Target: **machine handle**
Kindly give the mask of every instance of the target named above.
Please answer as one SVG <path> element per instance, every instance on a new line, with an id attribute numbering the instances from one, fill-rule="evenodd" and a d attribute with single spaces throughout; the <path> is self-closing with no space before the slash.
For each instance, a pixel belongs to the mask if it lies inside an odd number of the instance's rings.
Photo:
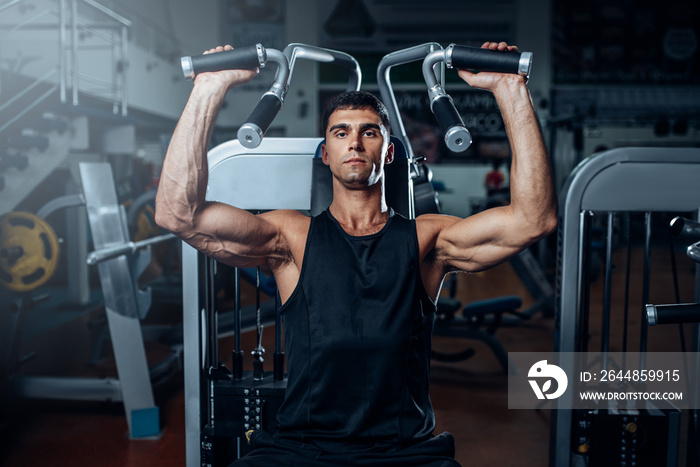
<path id="1" fill-rule="evenodd" d="M 531 66 L 532 52 L 507 52 L 450 44 L 447 49 L 435 51 L 427 55 L 423 61 L 422 70 L 428 90 L 432 110 L 445 136 L 445 141 L 449 149 L 454 152 L 464 152 L 471 143 L 471 137 L 454 105 L 451 98 L 445 92 L 437 77 L 434 66 L 442 61 L 449 67 L 485 71 L 520 74 L 528 80 Z"/>
<path id="2" fill-rule="evenodd" d="M 677 215 L 670 223 L 670 228 L 672 234 L 681 238 L 687 239 L 694 243 L 700 241 L 700 223 L 688 219 Z"/>
<path id="3" fill-rule="evenodd" d="M 483 71 L 518 74 L 527 78 L 529 77 L 532 63 L 532 52 L 496 51 L 488 49 L 451 44 L 446 50 L 446 54 L 448 58 L 447 66 L 452 68 L 467 69 L 478 71 Z"/>
<path id="4" fill-rule="evenodd" d="M 306 59 L 321 63 L 331 63 L 342 67 L 346 69 L 350 72 L 348 84 L 346 89 L 350 91 L 354 90 L 359 91 L 361 86 L 362 76 L 360 65 L 354 57 L 346 53 L 331 49 L 313 46 L 300 43 L 291 43 L 282 51 L 289 61 L 290 75 L 289 80 L 291 83 L 291 78 L 297 59 Z"/>
<path id="5" fill-rule="evenodd" d="M 687 255 L 689 258 L 697 263 L 700 263 L 700 241 L 699 241 L 687 247 Z"/>
<path id="6" fill-rule="evenodd" d="M 431 109 L 444 135 L 446 145 L 452 152 L 463 152 L 468 148 L 472 141 L 471 135 L 464 125 L 464 122 L 455 107 L 452 98 L 447 94 L 440 94 L 433 99 L 431 103 Z"/>
<path id="7" fill-rule="evenodd" d="M 238 139 L 243 146 L 249 148 L 254 148 L 259 146 L 264 136 L 275 117 L 282 107 L 282 101 L 279 96 L 272 93 L 268 93 L 263 96 L 246 121 L 239 129 L 237 135 Z"/>
<path id="8" fill-rule="evenodd" d="M 267 60 L 267 54 L 265 48 L 260 44 L 238 48 L 226 51 L 196 56 L 189 56 L 181 57 L 181 65 L 184 76 L 188 79 L 193 79 L 197 74 L 205 72 L 210 72 L 233 69 L 253 69 L 259 67 L 264 67 Z"/>
<path id="9" fill-rule="evenodd" d="M 654 305 L 646 304 L 647 321 L 650 326 L 661 324 L 688 323 L 696 323 L 700 322 L 700 304 L 696 303 L 688 303 L 684 304 L 676 304 Z"/>
<path id="10" fill-rule="evenodd" d="M 288 84 L 290 73 L 290 68 L 288 58 L 281 52 L 275 49 L 268 49 L 266 52 L 266 61 L 277 64 L 277 73 L 273 84 L 268 92 L 264 94 L 247 120 L 238 130 L 237 135 L 239 142 L 245 147 L 252 149 L 258 147 L 261 143 L 264 136 L 275 117 L 282 107 L 288 88 Z"/>

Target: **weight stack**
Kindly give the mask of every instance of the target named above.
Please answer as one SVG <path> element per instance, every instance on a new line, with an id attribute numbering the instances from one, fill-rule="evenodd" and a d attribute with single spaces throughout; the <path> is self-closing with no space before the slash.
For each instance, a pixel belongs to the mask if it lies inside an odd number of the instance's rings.
<path id="1" fill-rule="evenodd" d="M 252 372 L 244 372 L 243 378 L 239 380 L 228 379 L 212 380 L 211 408 L 213 412 L 213 420 L 202 433 L 202 465 L 225 466 L 250 451 L 245 435 L 250 430 L 262 429 L 273 435 L 277 430 L 276 415 L 283 401 L 287 383 L 286 379 L 274 381 L 273 372 L 265 372 L 263 380 L 255 381 Z"/>
<path id="2" fill-rule="evenodd" d="M 583 452 L 579 450 L 578 456 L 589 458 L 585 465 L 600 467 L 677 467 L 681 412 L 674 408 L 650 408 L 638 410 L 596 410 L 580 413 L 578 427 L 587 433 L 587 452 L 582 456 Z M 581 441 L 574 439 L 572 445 L 576 446 Z M 582 434 L 580 430 L 575 429 L 574 433 Z"/>

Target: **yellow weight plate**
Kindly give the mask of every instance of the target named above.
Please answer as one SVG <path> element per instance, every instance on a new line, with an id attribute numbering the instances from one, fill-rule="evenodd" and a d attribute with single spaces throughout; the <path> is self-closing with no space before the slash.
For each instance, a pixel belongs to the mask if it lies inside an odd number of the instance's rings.
<path id="1" fill-rule="evenodd" d="M 58 263 L 59 251 L 58 240 L 52 228 L 42 219 L 30 213 L 22 212 L 11 212 L 0 217 L 0 283 L 11 290 L 19 292 L 31 291 L 44 284 L 54 272 Z"/>
<path id="2" fill-rule="evenodd" d="M 160 227 L 155 222 L 155 208 L 149 204 L 145 204 L 140 210 L 136 222 L 136 229 L 132 239 L 134 241 L 141 241 L 158 235 L 162 233 Z"/>

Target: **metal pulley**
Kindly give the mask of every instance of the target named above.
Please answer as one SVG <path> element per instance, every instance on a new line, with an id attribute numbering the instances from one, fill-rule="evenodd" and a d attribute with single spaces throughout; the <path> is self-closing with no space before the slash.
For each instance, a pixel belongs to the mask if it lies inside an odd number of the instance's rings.
<path id="1" fill-rule="evenodd" d="M 57 267 L 59 255 L 59 245 L 57 237 L 52 228 L 44 220 L 33 214 L 25 212 L 11 212 L 0 216 L 0 283 L 12 291 L 23 292 L 34 290 L 47 282 Z"/>

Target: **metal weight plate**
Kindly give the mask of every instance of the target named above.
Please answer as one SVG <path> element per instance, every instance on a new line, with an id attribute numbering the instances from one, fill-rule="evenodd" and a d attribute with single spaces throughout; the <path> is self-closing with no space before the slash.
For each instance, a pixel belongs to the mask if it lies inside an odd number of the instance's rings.
<path id="1" fill-rule="evenodd" d="M 10 290 L 21 292 L 31 291 L 44 284 L 54 272 L 58 263 L 59 251 L 58 239 L 52 228 L 42 219 L 30 213 L 22 212 L 11 212 L 0 216 L 0 283 Z"/>

